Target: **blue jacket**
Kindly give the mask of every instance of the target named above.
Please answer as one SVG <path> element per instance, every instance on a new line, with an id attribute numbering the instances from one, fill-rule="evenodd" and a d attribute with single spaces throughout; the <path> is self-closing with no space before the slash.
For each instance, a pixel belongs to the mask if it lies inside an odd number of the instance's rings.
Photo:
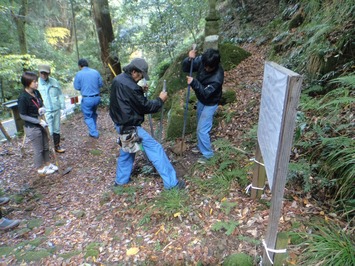
<path id="1" fill-rule="evenodd" d="M 97 70 L 89 68 L 90 67 L 83 67 L 76 75 L 74 81 L 74 87 L 75 89 L 80 91 L 82 96 L 91 96 L 95 95 L 100 94 L 100 89 L 103 85 L 103 81 L 100 74 Z"/>
<path id="2" fill-rule="evenodd" d="M 40 78 L 39 79 L 38 86 L 38 90 L 42 96 L 45 108 L 46 108 L 46 112 L 51 111 L 56 111 L 61 109 L 64 110 L 65 108 L 65 99 L 58 81 L 52 77 L 48 77 L 48 80 L 46 81 Z"/>

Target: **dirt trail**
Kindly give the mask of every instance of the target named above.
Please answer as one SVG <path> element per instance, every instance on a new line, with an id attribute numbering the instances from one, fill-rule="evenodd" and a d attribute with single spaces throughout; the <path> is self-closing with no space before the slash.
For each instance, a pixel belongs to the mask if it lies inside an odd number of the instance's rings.
<path id="1" fill-rule="evenodd" d="M 5 246 L 13 247 L 27 240 L 44 239 L 36 248 L 25 246 L 19 249 L 20 254 L 36 251 L 51 250 L 49 255 L 41 260 L 41 265 L 79 265 L 85 262 L 93 263 L 93 258 L 84 258 L 89 250 L 88 246 L 93 246 L 96 261 L 108 265 L 122 264 L 133 265 L 140 261 L 151 262 L 151 265 L 194 264 L 199 261 L 211 265 L 219 264 L 225 255 L 237 252 L 245 252 L 255 256 L 261 252 L 260 246 L 251 241 L 259 238 L 265 232 L 265 220 L 269 211 L 258 204 L 254 204 L 239 186 L 232 187 L 228 200 L 235 201 L 238 207 L 227 215 L 218 207 L 220 203 L 206 195 L 195 194 L 194 184 L 187 181 L 189 186 L 187 191 L 192 208 L 189 214 L 180 220 L 176 218 L 168 218 L 158 212 L 151 214 L 149 223 L 144 224 L 146 208 L 160 196 L 163 189 L 161 179 L 155 175 L 138 174 L 132 182 L 136 192 L 120 195 L 114 194 L 112 190 L 118 153 L 117 136 L 107 110 L 101 109 L 99 113 L 99 122 L 100 138 L 95 140 L 87 136 L 87 130 L 80 112 L 64 122 L 62 127 L 63 145 L 66 149 L 66 153 L 58 155 L 61 167 L 73 166 L 73 171 L 62 177 L 57 174 L 41 178 L 32 170 L 32 150 L 30 143 L 26 142 L 25 158 L 20 158 L 20 141 L 9 144 L 5 143 L 0 146 L 1 187 L 7 196 L 18 195 L 23 199 L 16 203 L 14 198 L 7 209 L 9 218 L 22 220 L 18 229 L 0 233 L 0 248 Z M 237 89 L 237 102 L 229 108 L 236 113 L 230 123 L 221 123 L 213 132 L 214 139 L 223 137 L 233 142 L 235 146 L 240 146 L 239 140 L 257 121 L 264 60 L 263 48 L 250 45 L 244 47 L 253 54 L 235 69 L 226 73 L 225 85 Z M 188 152 L 181 158 L 169 152 L 169 147 L 173 143 L 165 143 L 166 149 L 180 176 L 186 174 L 186 169 L 190 169 L 198 158 Z M 221 232 L 212 232 L 210 228 L 212 224 L 223 219 L 234 219 L 243 225 L 231 237 Z M 0 261 L 2 265 L 19 265 L 21 256 L 5 255 Z M 126 252 L 131 247 L 140 247 L 136 256 L 127 256 Z M 136 159 L 138 165 L 146 164 L 142 155 L 138 155 Z M 38 221 L 38 225 L 29 230 L 29 221 Z M 72 257 L 64 259 L 58 255 L 73 252 Z M 250 239 L 242 243 L 238 235 Z M 27 265 L 39 265 L 35 260 Z"/>

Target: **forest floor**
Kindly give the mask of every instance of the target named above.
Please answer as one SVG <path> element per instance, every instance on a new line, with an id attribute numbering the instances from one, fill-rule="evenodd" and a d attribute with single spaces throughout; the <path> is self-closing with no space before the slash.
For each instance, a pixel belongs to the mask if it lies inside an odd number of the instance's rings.
<path id="1" fill-rule="evenodd" d="M 156 174 L 146 170 L 147 162 L 142 154 L 137 154 L 135 171 L 130 184 L 124 187 L 113 188 L 119 147 L 116 143 L 117 136 L 107 110 L 102 107 L 99 112 L 100 139 L 96 140 L 88 137 L 81 112 L 77 112 L 62 123 L 62 145 L 66 148 L 66 153 L 58 155 L 61 170 L 71 165 L 73 171 L 63 176 L 58 173 L 40 178 L 33 169 L 32 148 L 29 142 L 25 143 L 25 157 L 20 155 L 21 139 L 0 145 L 0 167 L 1 189 L 12 200 L 3 210 L 7 218 L 22 220 L 18 228 L 0 233 L 0 265 L 197 265 L 220 265 L 227 255 L 242 252 L 251 256 L 256 264 L 263 251 L 262 241 L 268 223 L 270 194 L 266 189 L 264 200 L 254 201 L 245 191 L 245 186 L 233 181 L 224 184 L 221 178 L 213 184 L 214 165 L 197 165 L 198 156 L 189 151 L 196 144 L 192 136 L 187 136 L 188 150 L 181 156 L 170 152 L 174 142 L 167 141 L 163 144 L 179 176 L 186 180 L 187 187 L 184 191 L 164 190 L 161 178 Z M 227 139 L 233 147 L 244 150 L 252 156 L 253 150 L 246 150 L 241 141 L 246 133 L 257 123 L 264 62 L 264 48 L 248 44 L 243 47 L 253 54 L 234 69 L 226 73 L 225 86 L 236 89 L 237 101 L 227 107 L 234 114 L 229 123 L 225 120 L 213 129 L 212 140 Z M 297 219 L 299 213 L 303 212 L 303 219 L 320 211 L 316 207 L 309 212 L 311 204 L 294 196 L 287 196 L 287 192 L 279 230 L 288 230 Z M 246 155 L 242 166 L 251 165 Z M 250 182 L 252 174 L 250 170 L 248 177 Z"/>

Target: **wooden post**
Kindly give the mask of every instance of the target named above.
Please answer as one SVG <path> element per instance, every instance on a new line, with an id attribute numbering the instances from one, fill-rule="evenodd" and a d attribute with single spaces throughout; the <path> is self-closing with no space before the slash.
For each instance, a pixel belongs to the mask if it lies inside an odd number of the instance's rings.
<path id="1" fill-rule="evenodd" d="M 3 106 L 7 106 L 6 107 L 11 109 L 12 116 L 14 120 L 17 132 L 22 132 L 23 134 L 24 128 L 24 122 L 20 117 L 18 106 L 18 100 L 13 100 L 3 103 Z"/>
<path id="2" fill-rule="evenodd" d="M 277 250 L 284 249 L 287 247 L 288 243 L 288 233 L 286 232 L 279 232 L 277 236 L 276 247 Z M 274 261 L 274 266 L 279 266 L 286 265 L 285 262 L 287 257 L 287 253 L 277 253 L 279 254 L 275 254 Z"/>
<path id="3" fill-rule="evenodd" d="M 2 124 L 0 120 L 0 129 L 1 131 L 4 135 L 7 140 L 7 141 L 11 142 L 11 138 Z"/>
<path id="4" fill-rule="evenodd" d="M 263 162 L 259 144 L 257 144 L 255 158 L 255 163 L 253 173 L 253 177 L 251 191 L 251 198 L 253 199 L 260 198 L 263 193 L 263 190 L 255 189 L 252 187 L 262 188 L 265 186 L 266 178 L 265 166 L 259 164 Z"/>

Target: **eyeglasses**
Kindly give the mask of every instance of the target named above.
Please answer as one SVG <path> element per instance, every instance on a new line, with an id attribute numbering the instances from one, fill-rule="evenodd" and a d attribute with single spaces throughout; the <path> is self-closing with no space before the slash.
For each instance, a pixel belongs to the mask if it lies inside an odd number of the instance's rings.
<path id="1" fill-rule="evenodd" d="M 43 72 L 39 72 L 41 73 L 39 74 L 48 75 L 50 74 L 46 72 L 41 71 Z"/>

